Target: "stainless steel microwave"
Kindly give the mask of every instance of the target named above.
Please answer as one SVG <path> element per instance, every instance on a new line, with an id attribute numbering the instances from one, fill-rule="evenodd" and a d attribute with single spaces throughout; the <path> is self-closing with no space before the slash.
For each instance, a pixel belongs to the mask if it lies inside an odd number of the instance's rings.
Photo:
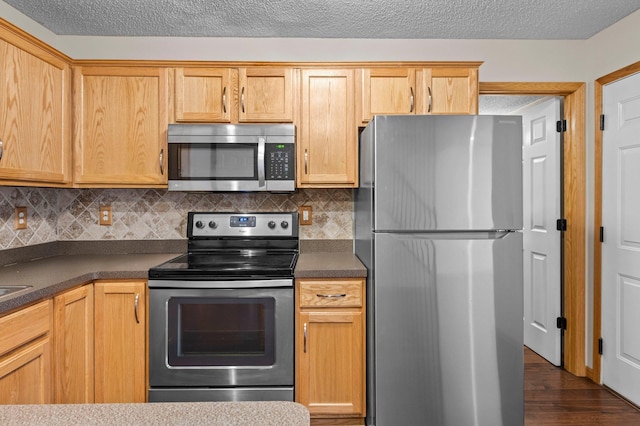
<path id="1" fill-rule="evenodd" d="M 295 125 L 289 124 L 168 124 L 168 190 L 173 191 L 263 191 L 286 192 L 295 190 Z"/>

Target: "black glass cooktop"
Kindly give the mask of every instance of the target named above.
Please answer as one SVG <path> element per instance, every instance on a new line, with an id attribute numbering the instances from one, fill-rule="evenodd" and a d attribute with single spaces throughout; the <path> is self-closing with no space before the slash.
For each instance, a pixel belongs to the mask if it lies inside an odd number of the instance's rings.
<path id="1" fill-rule="evenodd" d="M 297 252 L 266 252 L 238 251 L 227 251 L 219 253 L 184 254 L 153 268 L 149 269 L 149 278 L 196 279 L 223 279 L 236 278 L 240 279 L 262 277 L 292 277 L 297 257 Z"/>

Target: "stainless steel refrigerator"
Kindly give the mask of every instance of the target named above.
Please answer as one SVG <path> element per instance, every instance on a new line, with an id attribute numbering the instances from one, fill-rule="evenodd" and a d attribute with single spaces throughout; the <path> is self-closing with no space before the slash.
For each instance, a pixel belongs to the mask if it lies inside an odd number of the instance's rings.
<path id="1" fill-rule="evenodd" d="M 381 426 L 411 425 L 458 426 L 511 426 L 524 424 L 523 356 L 522 188 L 522 122 L 520 116 L 376 116 L 360 134 L 360 188 L 354 192 L 355 252 L 368 269 L 367 288 L 367 424 Z"/>

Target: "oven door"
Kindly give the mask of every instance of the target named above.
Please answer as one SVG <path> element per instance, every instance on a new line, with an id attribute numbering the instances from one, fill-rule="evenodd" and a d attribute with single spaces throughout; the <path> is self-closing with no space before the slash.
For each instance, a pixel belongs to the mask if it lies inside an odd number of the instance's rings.
<path id="1" fill-rule="evenodd" d="M 293 386 L 294 378 L 293 360 L 294 356 L 294 315 L 293 288 L 238 288 L 232 289 L 188 288 L 189 282 L 183 281 L 184 288 L 150 288 L 149 313 L 149 379 L 151 387 L 236 387 Z"/>

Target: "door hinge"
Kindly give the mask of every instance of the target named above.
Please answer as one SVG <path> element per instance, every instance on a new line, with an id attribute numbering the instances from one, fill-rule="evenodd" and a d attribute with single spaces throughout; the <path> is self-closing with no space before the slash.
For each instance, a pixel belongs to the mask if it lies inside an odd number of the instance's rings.
<path id="1" fill-rule="evenodd" d="M 604 242 L 604 227 L 601 226 L 599 232 L 599 239 L 601 243 Z"/>
<path id="2" fill-rule="evenodd" d="M 567 328 L 567 321 L 565 317 L 557 317 L 557 328 L 562 330 L 566 330 Z"/>
<path id="3" fill-rule="evenodd" d="M 563 119 L 556 122 L 556 131 L 559 133 L 566 132 L 567 128 L 567 124 L 566 120 Z"/>
<path id="4" fill-rule="evenodd" d="M 598 351 L 599 355 L 603 355 L 603 340 L 604 339 L 600 338 L 598 340 Z"/>
<path id="5" fill-rule="evenodd" d="M 558 231 L 566 231 L 567 229 L 567 220 L 563 218 L 559 219 L 557 219 L 557 222 L 556 227 Z"/>
<path id="6" fill-rule="evenodd" d="M 600 116 L 600 130 L 603 131 L 605 130 L 605 116 L 606 115 L 602 114 Z"/>

